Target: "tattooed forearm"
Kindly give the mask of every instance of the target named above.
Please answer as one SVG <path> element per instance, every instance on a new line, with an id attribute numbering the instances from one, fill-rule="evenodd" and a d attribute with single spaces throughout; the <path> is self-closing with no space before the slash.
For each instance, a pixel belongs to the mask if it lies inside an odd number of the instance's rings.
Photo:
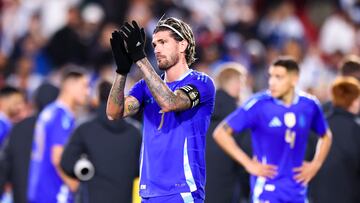
<path id="1" fill-rule="evenodd" d="M 190 107 L 190 102 L 189 98 L 185 95 L 183 95 L 181 91 L 172 92 L 161 78 L 157 74 L 153 69 L 153 68 L 149 62 L 146 58 L 138 61 L 137 64 L 141 69 L 144 76 L 145 81 L 151 93 L 158 104 L 162 109 L 163 112 L 172 111 L 177 111 L 186 109 Z"/>
<path id="2" fill-rule="evenodd" d="M 126 76 L 120 75 L 116 75 L 109 96 L 107 106 L 107 114 L 110 119 L 115 119 L 123 116 L 124 108 L 124 89 L 126 80 Z"/>
<path id="3" fill-rule="evenodd" d="M 128 115 L 133 115 L 137 113 L 140 107 L 140 104 L 136 98 L 132 96 L 129 96 L 125 97 L 125 103 L 124 108 L 125 106 L 124 113 L 123 117 L 130 116 Z"/>
<path id="4" fill-rule="evenodd" d="M 126 79 L 127 78 L 121 75 L 118 75 L 115 79 L 115 80 L 112 87 L 110 94 L 111 98 L 115 104 L 117 104 L 121 106 L 123 106 L 124 102 L 124 90 Z"/>

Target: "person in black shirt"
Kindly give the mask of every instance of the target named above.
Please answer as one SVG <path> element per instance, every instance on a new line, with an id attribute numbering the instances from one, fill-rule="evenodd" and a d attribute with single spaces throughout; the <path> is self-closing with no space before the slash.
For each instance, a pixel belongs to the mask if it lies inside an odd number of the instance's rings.
<path id="1" fill-rule="evenodd" d="M 83 203 L 111 203 L 113 202 L 130 203 L 132 199 L 133 180 L 138 176 L 139 164 L 139 159 L 141 143 L 141 132 L 129 122 L 122 119 L 114 121 L 108 120 L 105 111 L 107 98 L 111 88 L 111 83 L 103 81 L 99 85 L 99 89 L 100 105 L 97 110 L 96 116 L 91 120 L 82 124 L 76 128 L 64 150 L 61 162 L 61 166 L 66 174 L 72 177 L 77 178 L 74 172 L 74 167 L 79 158 L 85 154 L 94 167 L 95 171 L 94 177 L 87 181 L 81 181 L 77 201 Z"/>
<path id="2" fill-rule="evenodd" d="M 339 77 L 334 82 L 332 86 L 332 100 L 333 106 L 327 117 L 328 123 L 333 135 L 333 143 L 330 149 L 328 158 L 325 161 L 322 167 L 314 179 L 310 184 L 310 197 L 314 203 L 337 203 L 341 202 L 352 203 L 356 203 L 360 202 L 360 196 L 359 192 L 360 184 L 360 125 L 356 123 L 355 119 L 359 112 L 360 108 L 360 83 L 354 77 Z"/>
<path id="3" fill-rule="evenodd" d="M 234 63 L 226 63 L 221 67 L 219 72 L 216 77 L 216 84 L 217 88 L 215 102 L 214 112 L 211 118 L 210 126 L 206 138 L 206 163 L 207 167 L 206 182 L 206 196 L 205 203 L 231 203 L 236 199 L 238 175 L 239 175 L 239 167 L 215 142 L 212 136 L 212 134 L 216 126 L 229 114 L 237 108 L 237 104 L 240 99 L 240 94 L 242 86 L 246 73 L 245 69 L 240 64 Z M 248 178 L 245 178 L 245 182 L 248 182 Z"/>

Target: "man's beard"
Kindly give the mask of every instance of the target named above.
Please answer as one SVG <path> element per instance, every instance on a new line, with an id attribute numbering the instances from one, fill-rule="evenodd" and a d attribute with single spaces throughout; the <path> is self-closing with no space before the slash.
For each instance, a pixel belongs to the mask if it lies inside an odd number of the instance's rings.
<path id="1" fill-rule="evenodd" d="M 171 55 L 170 58 L 170 60 L 168 60 L 165 58 L 162 59 L 162 63 L 159 63 L 158 61 L 158 65 L 159 69 L 165 71 L 169 69 L 173 66 L 178 63 L 179 59 L 180 58 L 176 55 Z"/>

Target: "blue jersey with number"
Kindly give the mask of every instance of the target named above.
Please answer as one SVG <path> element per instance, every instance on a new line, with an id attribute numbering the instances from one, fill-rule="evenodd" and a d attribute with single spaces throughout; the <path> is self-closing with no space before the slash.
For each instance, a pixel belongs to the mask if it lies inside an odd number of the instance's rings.
<path id="1" fill-rule="evenodd" d="M 205 175 L 205 137 L 210 122 L 210 118 L 213 111 L 215 94 L 215 90 L 213 82 L 211 78 L 204 74 L 196 71 L 190 71 L 178 80 L 165 84 L 173 91 L 190 84 L 196 87 L 200 95 L 200 103 L 194 107 L 183 111 L 162 113 L 160 108 L 151 93 L 144 80 L 140 80 L 131 90 L 130 95 L 136 98 L 144 109 L 144 115 L 143 140 L 141 153 L 140 178 L 140 195 L 145 198 L 192 192 L 204 199 Z"/>
<path id="2" fill-rule="evenodd" d="M 327 128 L 327 124 L 319 104 L 314 97 L 298 91 L 291 106 L 285 106 L 281 101 L 271 97 L 269 92 L 264 92 L 254 96 L 250 100 L 227 117 L 224 121 L 236 132 L 240 132 L 246 129 L 251 129 L 253 150 L 254 155 L 261 162 L 278 166 L 278 175 L 272 179 L 266 179 L 262 177 L 251 177 L 251 186 L 255 203 L 259 199 L 265 200 L 269 197 L 275 196 L 284 201 L 303 201 L 306 196 L 306 188 L 294 180 L 294 175 L 293 169 L 302 165 L 305 154 L 310 129 L 322 137 L 326 132 Z"/>
<path id="3" fill-rule="evenodd" d="M 74 118 L 72 113 L 64 106 L 58 102 L 54 102 L 46 107 L 41 113 L 36 123 L 33 142 L 29 172 L 28 191 L 28 199 L 30 203 L 44 203 L 57 202 L 66 203 L 71 202 L 71 195 L 69 189 L 61 179 L 51 159 L 51 151 L 54 146 L 64 146 L 68 139 L 74 127 Z"/>

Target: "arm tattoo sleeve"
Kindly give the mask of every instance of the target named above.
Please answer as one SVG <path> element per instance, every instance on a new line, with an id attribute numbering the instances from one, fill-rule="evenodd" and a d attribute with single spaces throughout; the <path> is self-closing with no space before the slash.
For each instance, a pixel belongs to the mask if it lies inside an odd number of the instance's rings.
<path id="1" fill-rule="evenodd" d="M 112 87 L 109 94 L 107 105 L 107 113 L 108 117 L 113 119 L 121 117 L 123 117 L 124 109 L 124 88 L 126 80 L 126 76 L 118 75 L 118 73 L 115 77 Z"/>
<path id="2" fill-rule="evenodd" d="M 118 105 L 123 106 L 124 102 L 124 90 L 126 79 L 127 78 L 121 75 L 117 75 L 113 84 L 110 94 L 110 96 L 113 102 Z"/>
<path id="3" fill-rule="evenodd" d="M 181 91 L 172 92 L 161 78 L 157 74 L 153 69 L 149 61 L 145 58 L 138 61 L 137 64 L 141 69 L 143 73 L 145 81 L 149 88 L 151 93 L 158 104 L 164 111 L 178 111 L 187 109 L 191 107 L 191 103 L 189 99 L 186 94 Z"/>
<path id="4" fill-rule="evenodd" d="M 128 96 L 126 97 L 125 98 L 125 102 L 124 117 L 136 114 L 140 108 L 140 104 L 136 98 L 132 96 Z"/>

